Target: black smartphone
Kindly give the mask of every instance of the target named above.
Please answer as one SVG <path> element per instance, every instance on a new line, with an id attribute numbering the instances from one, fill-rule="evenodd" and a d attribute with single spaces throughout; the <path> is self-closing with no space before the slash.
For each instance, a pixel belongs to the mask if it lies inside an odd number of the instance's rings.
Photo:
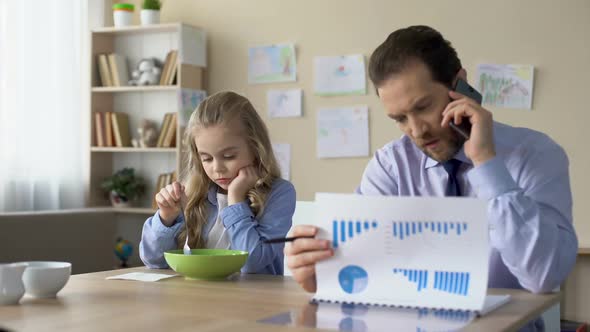
<path id="1" fill-rule="evenodd" d="M 476 89 L 471 86 L 465 81 L 459 78 L 453 90 L 465 96 L 474 100 L 480 105 L 482 101 L 482 96 Z M 471 124 L 467 119 L 459 125 L 457 125 L 452 121 L 448 124 L 456 131 L 467 140 L 470 136 Z"/>

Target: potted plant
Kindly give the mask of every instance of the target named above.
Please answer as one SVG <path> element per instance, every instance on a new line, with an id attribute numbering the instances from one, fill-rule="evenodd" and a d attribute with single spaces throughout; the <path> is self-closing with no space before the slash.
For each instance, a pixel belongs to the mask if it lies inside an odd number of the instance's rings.
<path id="1" fill-rule="evenodd" d="M 160 21 L 160 12 L 161 4 L 160 0 L 144 0 L 142 5 L 142 9 L 140 14 L 141 20 L 142 25 L 158 24 Z"/>
<path id="2" fill-rule="evenodd" d="M 145 185 L 142 178 L 135 176 L 135 172 L 133 168 L 123 168 L 111 176 L 103 180 L 100 187 L 109 195 L 111 202 L 114 207 L 127 207 L 131 205 L 131 202 L 143 194 L 145 189 Z"/>
<path id="3" fill-rule="evenodd" d="M 113 14 L 114 24 L 115 27 L 121 27 L 130 26 L 132 22 L 132 18 L 135 6 L 133 4 L 125 3 L 117 3 L 112 6 L 113 10 Z"/>

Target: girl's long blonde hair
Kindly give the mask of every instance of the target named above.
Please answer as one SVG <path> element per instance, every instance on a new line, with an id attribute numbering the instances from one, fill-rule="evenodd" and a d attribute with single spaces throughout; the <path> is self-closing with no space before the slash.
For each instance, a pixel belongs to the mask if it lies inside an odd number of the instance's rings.
<path id="1" fill-rule="evenodd" d="M 273 181 L 280 177 L 280 170 L 274 154 L 266 126 L 248 99 L 236 93 L 227 91 L 217 93 L 203 100 L 192 114 L 188 123 L 184 137 L 184 147 L 189 147 L 186 156 L 187 166 L 183 173 L 182 179 L 186 186 L 186 193 L 188 200 L 185 207 L 184 213 L 186 225 L 177 237 L 177 244 L 179 248 L 183 246 L 186 239 L 187 227 L 189 234 L 189 247 L 194 248 L 205 248 L 203 230 L 208 218 L 208 191 L 211 186 L 216 186 L 206 174 L 201 162 L 195 140 L 196 135 L 200 129 L 222 124 L 227 124 L 234 119 L 238 119 L 243 127 L 243 133 L 250 149 L 254 156 L 254 166 L 257 170 L 260 177 L 253 188 L 247 194 L 254 215 L 259 216 L 263 213 L 266 199 L 270 192 Z"/>

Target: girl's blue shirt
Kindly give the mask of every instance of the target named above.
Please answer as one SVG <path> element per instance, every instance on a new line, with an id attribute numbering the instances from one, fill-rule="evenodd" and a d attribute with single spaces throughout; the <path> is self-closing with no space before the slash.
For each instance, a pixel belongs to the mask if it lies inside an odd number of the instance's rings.
<path id="1" fill-rule="evenodd" d="M 288 180 L 278 179 L 273 183 L 271 191 L 267 198 L 263 214 L 258 218 L 252 213 L 247 200 L 224 208 L 221 212 L 221 218 L 231 240 L 231 249 L 247 251 L 249 256 L 241 271 L 245 273 L 260 273 L 278 275 L 283 275 L 284 243 L 272 244 L 264 244 L 263 240 L 279 237 L 285 237 L 291 226 L 296 203 L 296 193 L 293 185 Z M 148 218 L 143 226 L 142 237 L 139 247 L 140 257 L 146 266 L 150 268 L 169 268 L 164 258 L 164 252 L 168 250 L 177 249 L 176 237 L 184 226 L 184 214 L 179 215 L 172 226 L 168 227 L 162 224 L 158 210 L 153 216 Z M 212 186 L 208 193 L 208 200 L 209 210 L 207 223 L 204 229 L 206 237 L 216 221 L 218 212 L 216 194 L 218 186 Z"/>

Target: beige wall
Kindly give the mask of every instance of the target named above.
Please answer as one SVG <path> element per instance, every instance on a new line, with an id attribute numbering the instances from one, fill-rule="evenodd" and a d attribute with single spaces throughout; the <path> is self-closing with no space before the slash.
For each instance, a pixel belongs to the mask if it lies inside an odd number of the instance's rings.
<path id="1" fill-rule="evenodd" d="M 590 120 L 586 98 L 589 92 L 590 63 L 590 0 L 556 1 L 552 0 L 490 1 L 450 0 L 443 1 L 345 0 L 305 0 L 293 1 L 271 0 L 166 0 L 162 9 L 162 22 L 184 22 L 206 28 L 209 39 L 209 93 L 225 90 L 235 90 L 248 96 L 266 120 L 274 141 L 292 144 L 292 180 L 298 192 L 298 199 L 311 200 L 317 191 L 349 192 L 356 187 L 369 158 L 317 159 L 315 145 L 316 111 L 318 107 L 366 104 L 370 109 L 370 133 L 371 153 L 389 141 L 400 136 L 400 131 L 384 116 L 382 107 L 368 82 L 368 96 L 328 97 L 313 96 L 313 56 L 362 53 L 367 57 L 395 29 L 416 24 L 432 25 L 454 44 L 465 67 L 472 76 L 478 63 L 533 64 L 536 70 L 533 111 L 493 109 L 495 119 L 513 125 L 530 127 L 547 133 L 565 148 L 570 158 L 572 186 L 574 195 L 574 218 L 581 246 L 590 247 L 590 225 L 584 218 L 590 214 L 590 177 L 584 171 L 590 168 L 590 156 L 584 136 Z M 248 46 L 294 41 L 297 49 L 297 83 L 247 85 L 247 56 Z M 294 119 L 270 119 L 266 116 L 265 95 L 269 88 L 296 88 L 304 88 L 304 117 Z M 588 299 L 574 298 L 575 292 L 568 284 L 566 310 L 573 316 L 590 320 L 590 313 L 581 306 L 574 308 L 570 302 L 587 303 Z M 585 268 L 577 267 L 576 274 L 580 283 Z"/>
<path id="2" fill-rule="evenodd" d="M 209 93 L 229 89 L 246 93 L 267 121 L 273 140 L 292 144 L 292 181 L 296 187 L 299 199 L 310 200 L 316 191 L 350 192 L 356 187 L 369 158 L 317 159 L 315 145 L 316 111 L 318 107 L 365 104 L 370 106 L 370 133 L 371 153 L 400 134 L 394 123 L 386 118 L 370 84 L 366 96 L 320 98 L 313 95 L 313 77 L 312 62 L 314 56 L 362 53 L 368 57 L 374 49 L 392 30 L 414 24 L 427 24 L 439 29 L 455 46 L 468 72 L 474 73 L 476 64 L 483 62 L 525 64 L 533 64 L 536 70 L 533 111 L 494 109 L 495 119 L 514 125 L 530 127 L 548 133 L 567 150 L 571 163 L 572 185 L 575 199 L 574 216 L 581 244 L 590 247 L 590 223 L 584 222 L 584 216 L 590 215 L 590 205 L 583 203 L 590 199 L 590 177 L 583 172 L 590 167 L 590 155 L 581 139 L 590 120 L 584 96 L 589 93 L 587 79 L 590 75 L 590 43 L 587 38 L 590 27 L 590 2 L 586 0 L 555 1 L 547 0 L 508 1 L 504 0 L 490 2 L 461 0 L 433 1 L 351 0 L 304 0 L 294 1 L 260 0 L 204 0 L 196 1 L 167 0 L 162 9 L 162 22 L 184 22 L 206 28 L 209 39 Z M 247 51 L 249 46 L 294 41 L 297 49 L 297 83 L 247 85 Z M 268 89 L 299 87 L 304 89 L 304 117 L 295 119 L 269 119 L 266 115 L 265 94 Z M 136 10 L 136 23 L 140 13 Z"/>

